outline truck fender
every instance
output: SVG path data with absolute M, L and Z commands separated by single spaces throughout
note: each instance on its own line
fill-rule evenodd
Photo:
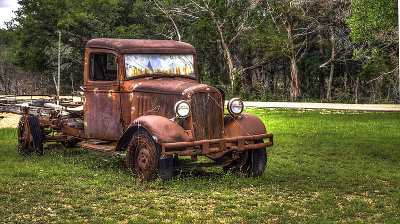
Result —
M 253 135 L 266 134 L 266 128 L 264 124 L 261 120 L 261 119 L 256 116 L 252 114 L 246 113 L 242 113 L 240 117 L 236 118 L 235 118 L 230 115 L 224 117 L 224 128 L 226 137 L 245 136 Z
M 165 117 L 153 115 L 145 115 L 147 116 L 142 116 L 133 121 L 129 127 L 124 133 L 117 143 L 116 150 L 123 151 L 128 145 L 133 135 L 140 129 L 144 129 L 149 132 L 149 133 L 157 143 L 162 144 L 162 143 L 179 142 L 183 142 L 190 141 L 189 135 L 185 133 L 184 129 L 181 126 Z

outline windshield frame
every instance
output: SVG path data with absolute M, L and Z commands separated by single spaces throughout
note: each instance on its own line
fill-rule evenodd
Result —
M 173 74 L 175 75 L 170 75 L 165 73 L 147 74 L 140 75 L 129 77 L 127 77 L 126 70 L 125 55 L 134 54 L 140 54 L 138 53 L 124 53 L 126 54 L 121 54 L 121 59 L 124 61 L 121 63 L 123 66 L 124 67 L 120 69 L 123 71 L 123 77 L 126 81 L 140 78 L 153 77 L 177 77 L 189 79 L 198 81 L 198 73 L 197 58 L 197 54 L 193 54 L 193 65 L 195 76 L 183 75 Z M 185 55 L 181 53 L 154 53 L 152 54 L 163 55 L 168 55 L 172 54 L 181 55 Z

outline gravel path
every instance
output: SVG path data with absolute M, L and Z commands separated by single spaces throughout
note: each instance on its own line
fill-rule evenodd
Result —
M 16 128 L 18 127 L 18 123 L 21 115 L 14 114 L 10 113 L 1 113 L 0 111 L 0 128 L 8 128 L 8 127 L 12 128 Z

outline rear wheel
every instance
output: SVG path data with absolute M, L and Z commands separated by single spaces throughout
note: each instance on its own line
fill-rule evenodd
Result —
M 18 129 L 18 151 L 22 154 L 28 155 L 34 152 L 38 153 L 40 155 L 44 154 L 43 153 L 43 136 L 41 128 L 39 122 L 38 118 L 34 116 L 29 116 L 25 115 L 20 118 Z
M 164 158 L 160 158 L 161 150 L 161 146 L 155 142 L 148 132 L 143 130 L 139 130 L 139 131 L 135 133 L 130 142 L 127 149 L 126 162 L 127 167 L 131 169 L 134 174 L 138 177 L 146 181 L 150 181 L 156 179 L 158 174 L 162 180 L 166 180 L 172 177 L 172 170 L 173 166 L 172 161 L 172 157 Z

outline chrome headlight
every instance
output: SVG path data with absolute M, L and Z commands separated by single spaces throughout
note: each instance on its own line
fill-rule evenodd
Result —
M 175 107 L 175 114 L 180 118 L 185 118 L 189 116 L 190 112 L 190 106 L 187 101 L 183 100 L 181 100 L 176 103 L 174 109 Z
M 227 107 L 228 110 L 231 115 L 234 116 L 240 115 L 243 111 L 244 106 L 243 101 L 238 98 L 233 98 L 228 102 Z

